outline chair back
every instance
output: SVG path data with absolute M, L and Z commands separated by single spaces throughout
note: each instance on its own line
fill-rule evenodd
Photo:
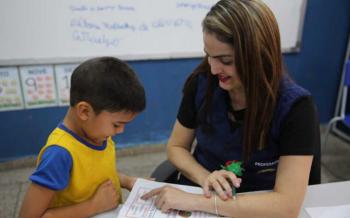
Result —
M 350 86 L 350 59 L 349 59 L 346 64 L 345 68 L 345 72 L 344 85 L 346 86 Z
M 348 60 L 345 67 L 345 73 L 344 78 L 343 91 L 342 96 L 341 107 L 340 116 L 344 118 L 345 117 L 347 101 L 348 90 L 348 86 L 350 86 L 350 60 Z

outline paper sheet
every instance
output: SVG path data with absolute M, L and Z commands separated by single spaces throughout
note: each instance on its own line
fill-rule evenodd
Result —
M 310 216 L 312 218 L 350 218 L 350 204 L 346 204 L 348 205 L 329 206 L 321 207 L 317 207 L 305 208 L 305 209 Z
M 143 179 L 137 179 L 137 180 L 127 200 L 122 207 L 119 213 L 118 218 L 181 218 L 185 217 L 198 218 L 213 218 L 217 216 L 202 212 L 198 212 L 176 211 L 174 210 L 168 213 L 164 213 L 157 209 L 154 205 L 154 198 L 145 201 L 140 198 L 143 194 L 151 190 L 165 185 L 169 185 L 174 186 L 183 190 L 187 192 L 196 193 L 203 193 L 202 189 L 198 187 L 168 184 L 164 183 L 151 181 Z
M 118 215 L 121 208 L 120 204 L 117 208 L 97 215 L 92 217 L 93 218 L 116 218 Z

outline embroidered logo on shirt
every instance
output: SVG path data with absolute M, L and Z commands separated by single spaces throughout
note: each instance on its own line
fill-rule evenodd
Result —
M 254 165 L 260 167 L 267 167 L 272 166 L 277 164 L 279 160 L 276 160 L 272 162 L 255 162 Z

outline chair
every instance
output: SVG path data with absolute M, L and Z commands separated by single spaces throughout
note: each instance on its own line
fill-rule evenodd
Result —
M 168 160 L 165 160 L 157 166 L 155 170 L 151 173 L 151 178 L 155 178 L 156 181 L 170 183 L 177 183 L 180 176 L 180 174 L 179 172 L 173 164 L 167 159 Z M 197 145 L 197 140 L 195 139 L 192 143 L 190 151 L 191 154 L 193 154 L 195 149 Z
M 328 124 L 325 132 L 325 136 L 323 144 L 323 150 L 325 149 L 327 142 L 330 131 L 331 133 L 332 128 L 336 123 L 341 121 L 346 127 L 350 128 L 350 114 L 347 114 L 346 111 L 348 92 L 348 88 L 350 85 L 350 60 L 348 60 L 345 67 L 344 77 L 343 81 L 342 92 L 340 107 L 340 112 L 339 116 L 336 116 L 331 119 Z M 350 136 L 347 135 L 343 133 L 338 134 L 345 139 L 350 141 Z
M 157 181 L 159 182 L 176 183 L 178 175 L 179 172 L 176 170 L 175 166 L 173 166 L 169 160 L 166 160 L 156 167 L 156 168 L 151 174 L 151 178 L 153 178 Z

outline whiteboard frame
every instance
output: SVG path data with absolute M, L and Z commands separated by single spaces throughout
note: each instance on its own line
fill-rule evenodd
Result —
M 307 6 L 307 0 L 303 0 L 302 2 L 300 18 L 299 25 L 298 34 L 296 43 L 295 47 L 288 48 L 282 49 L 282 53 L 296 53 L 301 51 L 302 38 L 304 25 L 305 19 L 306 10 Z

